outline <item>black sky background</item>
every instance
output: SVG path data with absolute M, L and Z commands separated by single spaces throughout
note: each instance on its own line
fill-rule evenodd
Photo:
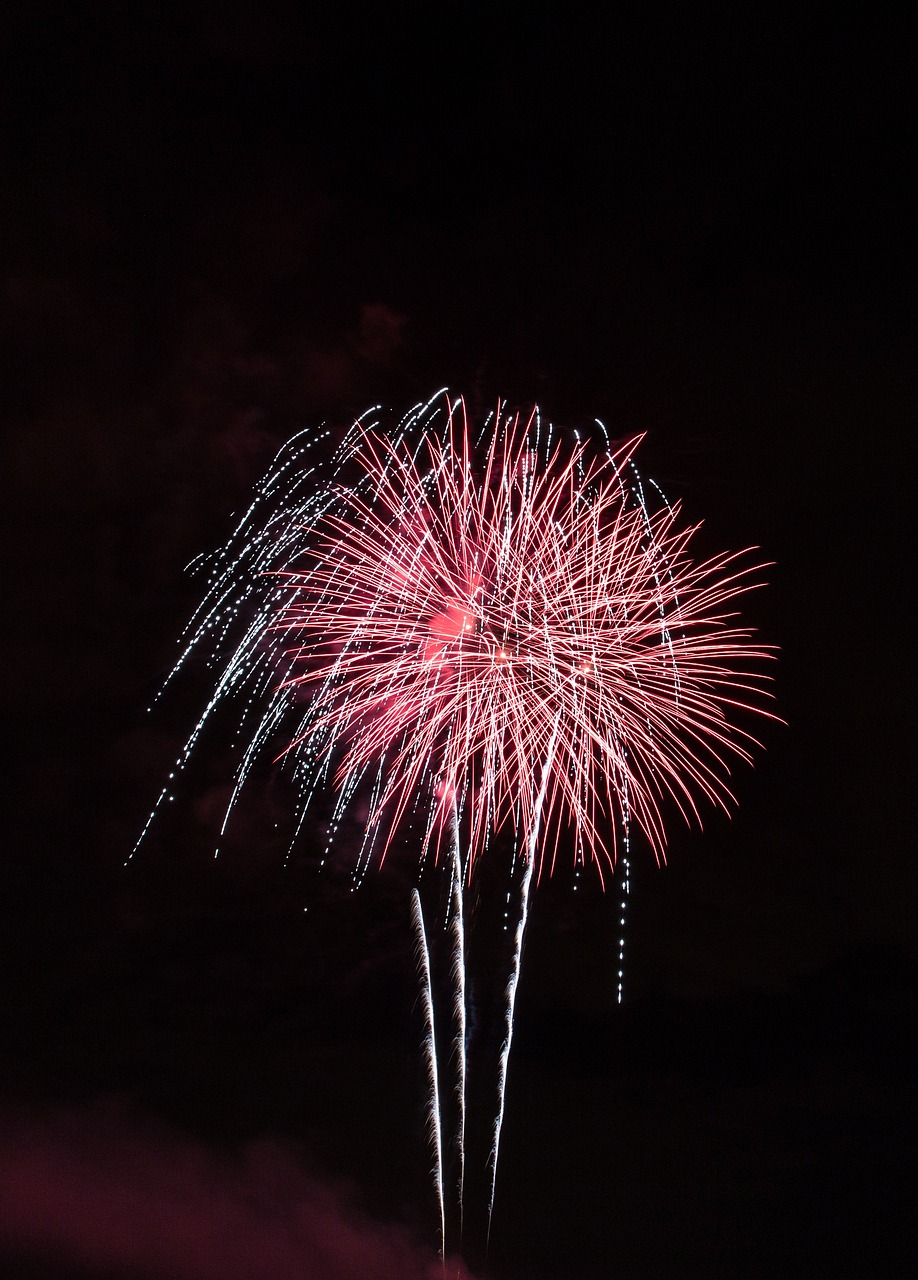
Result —
M 737 815 L 673 835 L 667 868 L 638 858 L 627 939 L 626 1004 L 616 1007 L 617 900 L 565 881 L 539 887 L 527 942 L 488 1274 L 499 1278 L 914 1275 L 915 870 L 911 700 L 911 495 L 915 392 L 912 46 L 906 22 L 874 9 L 657 9 L 589 19 L 574 9 L 388 5 L 375 11 L 237 4 L 30 6 L 2 19 L 2 416 L 5 776 L 0 1083 L 5 1266 L 18 1277 L 182 1275 L 149 1249 L 159 1205 L 123 1252 L 92 1251 L 115 1212 L 101 1181 L 82 1237 L 23 1227 L 30 1212 L 56 1220 L 76 1138 L 88 1184 L 119 1144 L 137 1143 L 157 1170 L 186 1148 L 233 1162 L 264 1141 L 283 1149 L 287 1198 L 343 1180 L 364 1211 L 432 1253 L 436 1226 L 424 1141 L 420 1023 L 407 922 L 410 858 L 351 894 L 344 874 L 315 883 L 308 849 L 283 868 L 283 785 L 266 775 L 216 864 L 213 826 L 231 774 L 231 757 L 216 743 L 190 775 L 175 812 L 128 871 L 121 866 L 207 689 L 195 676 L 153 717 L 145 715 L 198 591 L 183 566 L 220 539 L 277 447 L 303 425 L 342 426 L 372 402 L 407 407 L 446 383 L 486 409 L 501 395 L 574 425 L 600 415 L 618 436 L 645 431 L 642 467 L 704 524 L 702 546 L 758 545 L 775 567 L 748 614 L 781 649 L 776 692 L 787 727 L 765 729 L 767 751 L 739 781 Z M 23 1152 L 46 1161 L 45 1194 L 25 1192 Z M 303 1274 L 350 1276 L 341 1260 L 301 1263 Z M 470 1229 L 469 1262 L 481 1267 L 480 1223 Z M 221 1274 L 245 1274 L 229 1249 Z M 297 1275 L 295 1258 L 264 1274 Z

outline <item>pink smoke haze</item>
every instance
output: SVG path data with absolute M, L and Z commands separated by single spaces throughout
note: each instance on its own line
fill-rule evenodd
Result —
M 0 1120 L 0 1242 L 5 1252 L 37 1260 L 105 1271 L 115 1269 L 129 1277 L 168 1277 L 172 1280 L 277 1280 L 308 1277 L 312 1280 L 424 1280 L 442 1275 L 440 1261 L 417 1246 L 406 1227 L 376 1223 L 357 1208 L 346 1190 L 305 1172 L 294 1156 L 270 1142 L 251 1145 L 238 1155 L 220 1155 L 168 1131 L 133 1123 L 113 1111 L 97 1108 L 37 1119 Z M 468 1277 L 460 1264 L 450 1262 L 450 1276 Z

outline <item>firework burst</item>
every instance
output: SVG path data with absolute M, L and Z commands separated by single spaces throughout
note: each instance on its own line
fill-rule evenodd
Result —
M 298 437 L 282 451 L 226 546 L 212 559 L 205 598 L 189 627 L 176 671 L 196 652 L 204 651 L 216 673 L 213 693 L 176 766 L 183 769 L 215 711 L 232 697 L 240 709 L 241 756 L 224 828 L 256 760 L 271 747 L 295 778 L 299 800 L 297 832 L 316 793 L 335 787 L 329 844 L 358 794 L 369 807 L 355 878 L 403 843 L 450 865 L 454 947 L 453 979 L 461 1202 L 465 1153 L 466 1028 L 463 893 L 496 832 L 509 828 L 522 876 L 491 1157 L 489 1217 L 493 1199 L 516 990 L 532 881 L 570 859 L 606 880 L 621 854 L 626 868 L 631 831 L 640 831 L 658 860 L 664 859 L 667 810 L 699 821 L 703 805 L 730 808 L 730 764 L 752 758 L 747 713 L 765 714 L 767 648 L 736 620 L 736 599 L 759 584 L 760 566 L 745 552 L 696 561 L 689 550 L 695 532 L 663 498 L 650 504 L 632 459 L 640 439 L 613 445 L 599 422 L 586 439 L 551 428 L 538 413 L 495 412 L 473 433 L 463 401 L 441 393 L 390 428 L 378 410 L 356 421 L 325 467 L 309 462 L 321 437 Z M 412 905 L 423 969 L 441 1233 L 445 1237 L 442 1139 L 430 960 L 419 895 Z M 171 777 L 156 808 L 172 794 Z
M 272 624 L 293 670 L 282 696 L 308 695 L 307 719 L 290 750 L 317 762 L 336 754 L 336 784 L 344 792 L 370 773 L 377 777 L 369 826 L 380 834 L 382 858 L 403 822 L 419 826 L 422 848 L 437 847 L 458 810 L 469 875 L 494 832 L 509 824 L 526 850 L 539 827 L 538 868 L 554 868 L 561 832 L 569 831 L 575 862 L 594 864 L 602 876 L 615 861 L 617 838 L 631 824 L 642 830 L 659 859 L 665 850 L 663 800 L 697 818 L 699 799 L 727 806 L 729 758 L 748 758 L 752 739 L 730 719 L 757 701 L 764 650 L 732 622 L 731 603 L 755 583 L 755 572 L 731 554 L 695 564 L 687 551 L 694 529 L 679 527 L 677 507 L 649 513 L 624 482 L 637 441 L 599 453 L 542 429 L 537 413 L 495 422 L 483 446 L 474 447 L 462 403 L 446 402 L 443 432 L 391 439 L 363 427 L 354 443 L 359 482 L 338 492 L 335 507 L 318 522 L 306 564 L 283 572 L 286 591 Z M 547 780 L 542 773 L 550 745 L 553 764 Z

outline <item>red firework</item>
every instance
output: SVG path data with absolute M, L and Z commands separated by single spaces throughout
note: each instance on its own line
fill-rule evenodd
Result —
M 550 440 L 537 415 L 496 418 L 486 443 L 474 446 L 462 400 L 448 404 L 445 430 L 391 438 L 361 427 L 353 453 L 362 478 L 341 490 L 312 532 L 307 563 L 282 571 L 292 592 L 274 620 L 296 657 L 291 683 L 309 695 L 304 732 L 291 747 L 338 753 L 337 779 L 344 787 L 365 776 L 376 778 L 368 825 L 381 827 L 383 856 L 400 824 L 420 824 L 424 843 L 436 846 L 455 818 L 461 825 L 469 872 L 494 832 L 511 824 L 524 850 L 543 832 L 539 868 L 554 869 L 562 833 L 569 832 L 576 862 L 613 866 L 620 834 L 632 826 L 641 828 L 659 860 L 665 855 L 664 812 L 673 802 L 687 820 L 700 819 L 698 801 L 730 806 L 729 761 L 749 758 L 755 739 L 736 722 L 761 707 L 768 649 L 735 621 L 734 601 L 757 584 L 758 567 L 742 552 L 696 562 L 688 552 L 696 527 L 680 527 L 678 507 L 650 512 L 626 479 L 638 439 L 614 450 Z

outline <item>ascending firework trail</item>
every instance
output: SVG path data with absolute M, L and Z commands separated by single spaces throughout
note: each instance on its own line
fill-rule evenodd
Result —
M 465 895 L 497 832 L 510 832 L 521 880 L 489 1170 L 488 1218 L 493 1204 L 514 1012 L 531 885 L 563 864 L 593 868 L 605 884 L 620 857 L 626 868 L 632 833 L 640 832 L 659 862 L 665 854 L 664 816 L 671 809 L 698 820 L 700 803 L 730 807 L 729 761 L 749 758 L 755 740 L 737 722 L 762 709 L 768 650 L 735 620 L 734 601 L 758 584 L 759 566 L 744 552 L 695 561 L 688 551 L 695 529 L 680 525 L 679 511 L 658 496 L 650 503 L 632 459 L 639 440 L 613 444 L 600 423 L 583 435 L 555 429 L 539 416 L 497 410 L 474 430 L 462 401 L 442 392 L 398 421 L 372 409 L 352 426 L 326 466 L 312 461 L 320 436 L 299 435 L 282 450 L 225 547 L 212 559 L 207 593 L 189 625 L 177 671 L 193 652 L 205 651 L 218 675 L 210 698 L 176 765 L 182 770 L 215 710 L 233 698 L 244 744 L 224 828 L 253 765 L 282 732 L 288 744 L 280 758 L 296 782 L 298 832 L 313 796 L 335 786 L 329 841 L 358 795 L 370 805 L 365 837 L 353 867 L 356 881 L 408 839 L 422 860 L 443 862 L 451 878 L 453 1069 L 460 1216 L 464 1181 L 467 1073 Z M 447 1229 L 442 1115 L 429 954 L 419 895 L 412 907 L 422 966 L 436 1173 L 444 1249 Z M 172 776 L 149 820 L 172 791 Z

